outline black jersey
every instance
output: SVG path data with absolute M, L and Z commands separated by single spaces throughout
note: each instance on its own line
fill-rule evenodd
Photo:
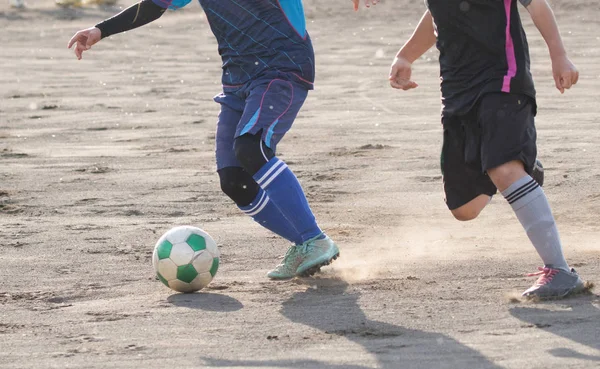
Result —
M 491 92 L 522 93 L 535 99 L 535 90 L 531 74 L 528 46 L 517 7 L 518 0 L 425 0 L 434 20 L 437 37 L 437 47 L 440 52 L 440 70 L 443 111 L 444 115 L 466 114 L 484 93 Z

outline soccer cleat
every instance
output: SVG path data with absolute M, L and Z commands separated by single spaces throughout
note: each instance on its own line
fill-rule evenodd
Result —
M 539 185 L 539 186 L 543 187 L 544 179 L 544 169 L 542 163 L 538 160 L 536 159 L 531 175 L 531 176 Z
M 277 280 L 288 279 L 292 278 L 296 275 L 296 271 L 298 267 L 303 261 L 302 256 L 299 249 L 301 245 L 292 245 L 288 250 L 285 255 L 283 259 L 282 263 L 275 267 L 275 268 L 266 274 L 268 278 Z
M 580 292 L 584 289 L 584 283 L 574 269 L 568 271 L 560 269 L 555 269 L 550 265 L 542 267 L 538 267 L 539 272 L 526 275 L 529 276 L 539 276 L 539 277 L 535 284 L 523 293 L 523 297 L 538 298 L 542 300 L 547 299 L 558 299 Z
M 304 277 L 311 276 L 320 270 L 322 266 L 328 265 L 339 256 L 339 250 L 336 244 L 327 236 L 326 237 L 318 239 L 324 235 L 319 235 L 298 246 L 302 257 L 302 261 L 297 268 L 296 275 Z

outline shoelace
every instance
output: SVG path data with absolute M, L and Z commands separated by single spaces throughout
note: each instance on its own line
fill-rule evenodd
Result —
M 297 250 L 297 246 L 295 245 L 293 245 L 289 247 L 285 255 L 281 264 L 281 265 L 285 265 L 287 260 L 295 254 Z
M 314 246 L 314 240 L 309 240 L 309 241 L 297 246 L 300 253 L 305 254 L 309 252 Z
M 299 251 L 303 254 L 305 254 L 309 252 L 314 248 L 315 244 L 315 242 L 323 235 L 321 234 L 319 235 L 306 241 L 302 244 L 297 246 Z
M 545 267 L 538 267 L 539 272 L 526 274 L 528 275 L 526 276 L 540 276 L 536 282 L 536 285 L 541 285 L 539 286 L 545 285 L 552 281 L 553 277 L 560 272 L 559 271 L 558 269 L 549 268 Z

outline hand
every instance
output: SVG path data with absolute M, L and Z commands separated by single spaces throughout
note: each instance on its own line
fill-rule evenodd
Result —
M 556 88 L 562 93 L 564 93 L 565 89 L 569 89 L 573 85 L 577 83 L 579 77 L 579 73 L 574 65 L 568 58 L 566 55 L 565 55 L 552 59 L 552 65 L 553 77 L 555 81 Z
M 365 4 L 365 5 L 368 9 L 371 5 L 376 5 L 380 0 L 363 0 Z M 358 11 L 361 0 L 352 0 L 354 5 L 354 10 L 357 11 Z
M 389 77 L 390 85 L 394 88 L 403 90 L 407 90 L 412 89 L 418 87 L 418 84 L 410 80 L 412 71 L 412 63 L 406 59 L 402 57 L 396 57 L 391 67 Z
M 95 27 L 90 28 L 78 31 L 70 40 L 68 44 L 68 48 L 70 48 L 76 43 L 74 51 L 76 56 L 77 56 L 78 60 L 82 60 L 82 53 L 87 50 L 91 49 L 91 46 L 95 44 L 101 40 L 101 30 Z

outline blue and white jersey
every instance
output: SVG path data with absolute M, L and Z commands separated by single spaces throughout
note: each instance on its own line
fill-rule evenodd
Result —
M 314 53 L 311 41 L 307 32 L 302 0 L 199 0 L 218 43 L 219 50 L 223 63 L 223 73 L 222 82 L 225 87 L 242 85 L 270 71 L 285 72 L 311 88 L 315 76 Z M 190 0 L 152 0 L 158 5 L 164 8 L 176 8 L 186 5 Z

